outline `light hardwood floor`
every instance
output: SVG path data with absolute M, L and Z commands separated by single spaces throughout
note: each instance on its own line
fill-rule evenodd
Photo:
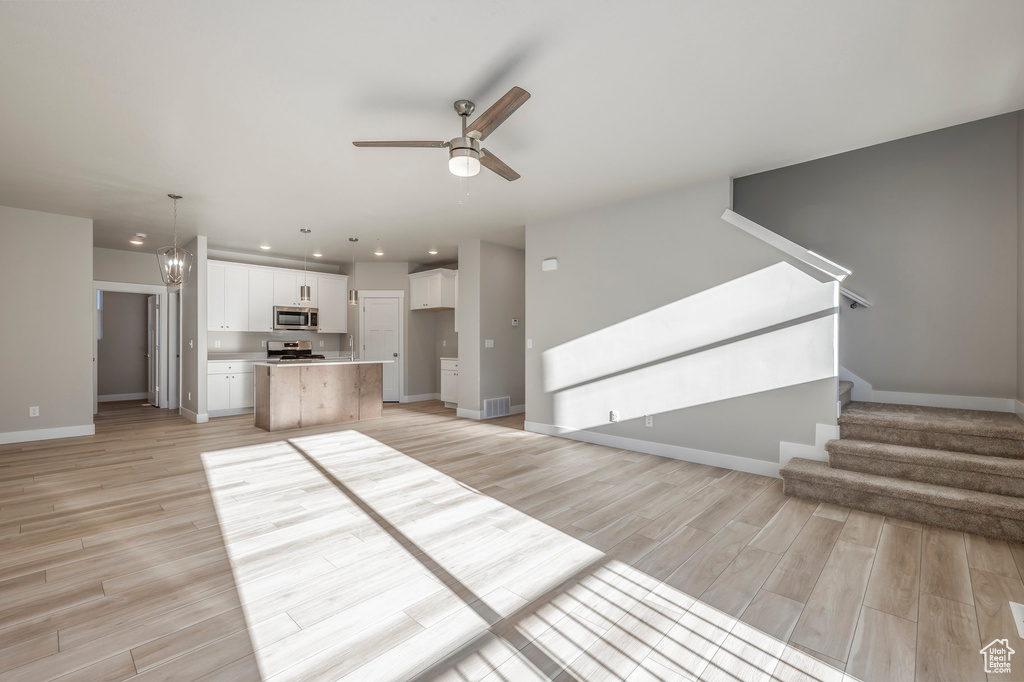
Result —
M 125 404 L 105 404 L 94 437 L 0 446 L 0 680 L 50 680 L 506 680 L 985 680 L 980 646 L 1005 637 L 1021 658 L 1013 673 L 988 679 L 1024 679 L 1024 647 L 1009 614 L 1007 600 L 1024 601 L 1024 547 L 786 497 L 778 480 L 523 432 L 521 416 L 483 422 L 461 420 L 434 402 L 388 407 L 380 420 L 272 434 L 255 429 L 244 416 L 195 425 L 165 411 Z

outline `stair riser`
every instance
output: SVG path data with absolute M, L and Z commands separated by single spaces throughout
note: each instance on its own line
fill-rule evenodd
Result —
M 1024 496 L 1024 479 L 984 473 L 969 472 L 871 457 L 864 457 L 846 453 L 829 453 L 829 465 L 833 468 L 872 474 L 945 486 L 1019 497 Z
M 916 447 L 1019 459 L 1024 459 L 1024 441 L 978 436 L 921 431 L 873 426 L 861 424 L 840 424 L 841 438 Z
M 895 497 L 793 478 L 786 478 L 784 482 L 784 493 L 788 495 L 852 508 L 965 532 L 1006 540 L 1024 542 L 1024 522 L 974 511 L 946 507 L 916 500 Z
M 842 407 L 846 406 L 852 402 L 851 391 L 847 391 L 842 393 L 841 393 L 839 397 Z

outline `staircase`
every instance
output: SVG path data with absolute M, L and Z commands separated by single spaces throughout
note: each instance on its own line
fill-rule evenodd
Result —
M 843 406 L 839 421 L 841 439 L 827 442 L 828 462 L 792 458 L 780 471 L 786 494 L 845 506 L 927 524 L 1024 543 L 1024 423 L 1015 414 L 873 403 L 851 402 L 852 382 L 840 382 L 839 398 Z

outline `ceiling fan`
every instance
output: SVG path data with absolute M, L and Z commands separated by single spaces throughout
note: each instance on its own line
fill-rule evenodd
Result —
M 462 120 L 462 135 L 449 141 L 354 141 L 356 147 L 404 147 L 449 148 L 449 169 L 455 176 L 468 177 L 476 175 L 483 166 L 509 181 L 520 179 L 520 175 L 480 144 L 488 136 L 530 98 L 530 93 L 519 87 L 514 87 L 474 121 L 467 125 L 467 119 L 475 110 L 474 102 L 460 99 L 454 103 L 454 108 Z

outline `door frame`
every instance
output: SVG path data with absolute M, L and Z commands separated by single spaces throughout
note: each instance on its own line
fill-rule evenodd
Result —
M 364 302 L 366 298 L 398 298 L 398 333 L 399 351 L 398 364 L 399 391 L 398 402 L 404 402 L 405 352 L 405 340 L 404 336 L 405 330 L 404 320 L 405 316 L 405 290 L 365 290 L 359 289 L 357 293 L 359 301 L 359 334 L 360 356 L 362 360 L 364 348 L 365 310 Z
M 98 414 L 98 341 L 96 331 L 97 315 L 96 306 L 97 296 L 100 291 L 123 293 L 134 293 L 150 295 L 156 295 L 159 308 L 157 319 L 158 332 L 157 337 L 157 356 L 156 361 L 158 380 L 158 400 L 160 408 L 168 408 L 168 357 L 174 349 L 170 348 L 168 331 L 169 293 L 166 286 L 93 280 L 93 294 L 91 303 L 93 327 L 92 339 L 93 359 L 92 366 L 93 388 L 93 414 Z

